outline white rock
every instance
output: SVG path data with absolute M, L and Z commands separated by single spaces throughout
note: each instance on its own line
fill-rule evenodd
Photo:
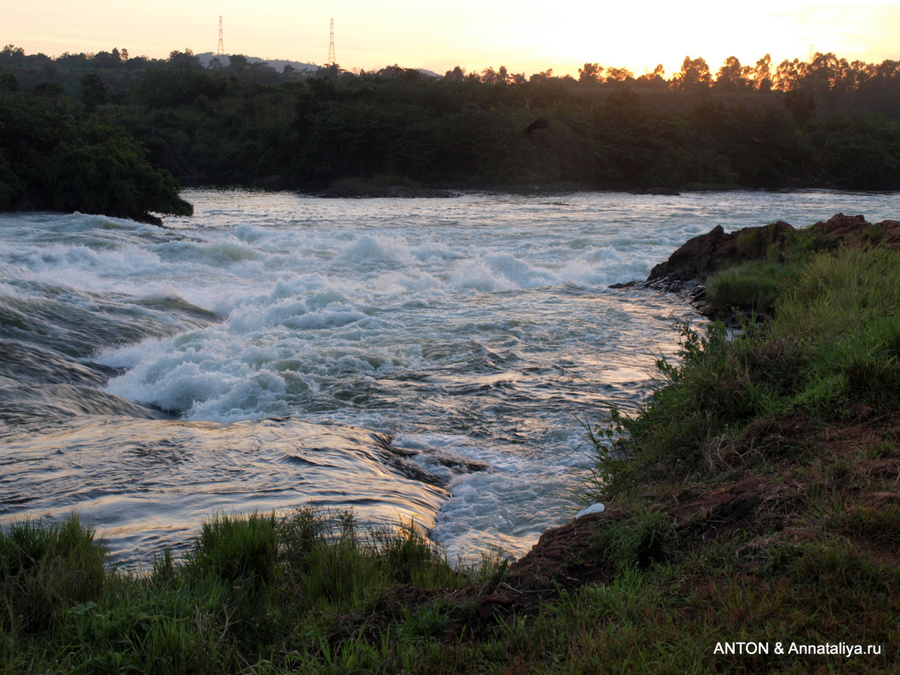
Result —
M 603 512 L 605 508 L 604 504 L 600 503 L 595 503 L 578 512 L 575 516 L 576 519 L 586 515 Z

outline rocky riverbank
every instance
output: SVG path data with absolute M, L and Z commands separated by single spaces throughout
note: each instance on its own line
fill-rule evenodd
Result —
M 613 285 L 609 288 L 644 288 L 682 294 L 706 317 L 724 320 L 730 324 L 739 324 L 738 314 L 716 310 L 707 300 L 706 281 L 722 270 L 751 262 L 765 261 L 784 262 L 792 247 L 796 249 L 834 251 L 843 246 L 872 246 L 879 245 L 895 249 L 900 248 L 900 221 L 890 219 L 870 224 L 863 215 L 848 216 L 840 213 L 827 220 L 817 222 L 807 227 L 797 228 L 781 220 L 767 225 L 744 228 L 728 233 L 719 225 L 709 232 L 690 239 L 681 246 L 665 261 L 655 265 L 647 279 Z

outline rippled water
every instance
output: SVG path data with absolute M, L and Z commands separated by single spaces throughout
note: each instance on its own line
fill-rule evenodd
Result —
M 451 199 L 324 200 L 284 193 L 191 190 L 184 196 L 195 204 L 195 217 L 169 219 L 166 230 L 105 217 L 38 213 L 0 215 L 0 522 L 77 511 L 90 520 L 124 562 L 146 562 L 162 545 L 182 549 L 203 518 L 220 511 L 276 510 L 305 503 L 354 509 L 362 520 L 415 522 L 451 555 L 472 555 L 498 545 L 514 556 L 528 549 L 542 530 L 565 521 L 579 505 L 572 488 L 590 464 L 580 420 L 601 418 L 601 401 L 635 399 L 644 394 L 655 356 L 676 349 L 673 319 L 691 316 L 679 298 L 644 291 L 607 289 L 611 283 L 643 278 L 685 240 L 720 224 L 728 230 L 782 219 L 800 227 L 840 212 L 865 215 L 871 222 L 896 216 L 896 196 L 823 192 L 691 194 L 671 197 L 600 193 L 547 196 L 469 195 Z

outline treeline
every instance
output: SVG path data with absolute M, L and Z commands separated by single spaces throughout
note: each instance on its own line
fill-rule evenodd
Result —
M 12 209 L 46 209 L 67 212 L 76 211 L 135 219 L 158 224 L 160 220 L 149 212 L 191 216 L 192 206 L 178 196 L 179 185 L 170 172 L 153 168 L 148 162 L 145 149 L 121 127 L 109 124 L 94 116 L 76 116 L 39 97 L 0 95 L 0 211 Z
M 146 148 L 148 161 L 189 183 L 244 184 L 319 189 L 341 179 L 356 178 L 429 186 L 488 187 L 566 185 L 604 189 L 828 187 L 881 190 L 900 189 L 900 62 L 850 63 L 831 54 L 816 54 L 810 61 L 773 64 L 768 56 L 747 67 L 732 56 L 714 73 L 702 58 L 686 58 L 680 71 L 667 79 L 661 66 L 637 78 L 625 69 L 585 64 L 577 78 L 545 72 L 526 77 L 500 68 L 470 74 L 457 67 L 439 78 L 394 65 L 373 73 L 349 73 L 334 65 L 313 72 L 277 71 L 237 55 L 207 68 L 189 51 L 172 53 L 166 61 L 131 57 L 123 50 L 50 59 L 9 46 L 0 53 L 0 85 L 6 101 L 16 96 L 49 102 L 73 115 L 119 125 Z

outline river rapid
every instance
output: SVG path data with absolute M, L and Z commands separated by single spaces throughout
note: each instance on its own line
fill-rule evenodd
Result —
M 0 525 L 28 518 L 58 519 L 74 511 L 94 525 L 122 566 L 146 566 L 165 546 L 183 552 L 204 519 L 219 513 L 277 512 L 303 504 L 353 510 L 361 522 L 416 524 L 454 560 L 501 549 L 508 557 L 525 553 L 544 529 L 563 523 L 583 504 L 574 490 L 592 463 L 582 422 L 603 419 L 603 402 L 635 402 L 646 396 L 656 357 L 677 351 L 675 320 L 693 318 L 683 298 L 644 290 L 609 290 L 609 284 L 643 278 L 683 242 L 720 224 L 728 231 L 781 219 L 799 227 L 842 213 L 865 215 L 870 222 L 897 217 L 897 195 L 809 191 L 786 193 L 688 193 L 678 196 L 583 193 L 531 196 L 469 194 L 447 199 L 331 199 L 252 191 L 186 190 L 196 216 L 166 219 L 169 230 L 101 216 L 46 213 L 0 214 Z

